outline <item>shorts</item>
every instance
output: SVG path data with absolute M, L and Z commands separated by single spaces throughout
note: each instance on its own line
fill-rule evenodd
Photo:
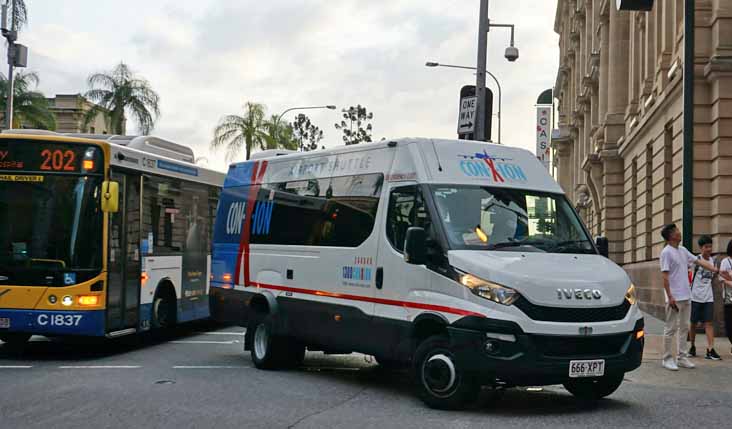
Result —
M 690 319 L 691 323 L 713 322 L 714 306 L 713 302 L 698 303 L 700 302 L 691 302 L 691 317 Z

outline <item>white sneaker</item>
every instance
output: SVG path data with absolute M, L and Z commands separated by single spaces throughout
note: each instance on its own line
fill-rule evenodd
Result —
M 678 371 L 679 369 L 675 361 L 671 358 L 667 358 L 662 360 L 662 367 L 668 370 L 673 371 Z
M 695 364 L 694 364 L 686 357 L 682 357 L 678 358 L 678 367 L 687 368 L 687 369 L 691 369 L 695 368 Z

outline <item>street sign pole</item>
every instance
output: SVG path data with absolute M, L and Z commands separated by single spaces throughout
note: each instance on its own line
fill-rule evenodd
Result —
M 489 28 L 488 10 L 489 0 L 481 0 L 480 5 L 477 64 L 476 83 L 477 109 L 475 119 L 475 140 L 482 141 L 486 141 L 487 137 L 485 116 L 486 108 L 486 81 L 487 59 L 487 35 Z

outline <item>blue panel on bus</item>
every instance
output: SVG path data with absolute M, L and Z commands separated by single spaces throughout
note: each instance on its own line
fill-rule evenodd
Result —
M 157 160 L 157 168 L 183 174 L 194 176 L 198 176 L 199 174 L 198 169 L 194 167 L 191 167 L 167 161 L 161 160 Z
M 251 182 L 251 178 L 252 172 L 255 162 L 248 162 L 231 165 L 224 182 L 224 188 L 249 185 Z
M 8 318 L 10 322 L 9 331 L 30 333 L 42 335 L 70 335 L 101 336 L 105 334 L 105 310 L 89 311 L 54 311 L 32 310 L 20 310 L 2 309 L 0 313 L 0 318 Z

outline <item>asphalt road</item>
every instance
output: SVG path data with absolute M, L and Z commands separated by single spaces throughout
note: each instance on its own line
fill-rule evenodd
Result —
M 628 374 L 622 388 L 609 398 L 595 403 L 578 402 L 558 385 L 538 390 L 510 389 L 499 400 L 487 390 L 468 410 L 457 412 L 436 411 L 425 407 L 412 392 L 407 374 L 382 370 L 362 355 L 326 356 L 320 353 L 308 353 L 304 368 L 290 371 L 268 372 L 254 369 L 248 353 L 242 353 L 243 329 L 199 323 L 185 326 L 173 335 L 161 339 L 148 336 L 94 344 L 51 341 L 36 336 L 21 355 L 0 345 L 0 428 L 124 427 L 217 428 L 238 427 L 297 428 L 362 427 L 394 428 L 543 427 L 685 427 L 727 427 L 732 419 L 732 358 L 727 354 L 724 363 L 700 361 L 700 368 L 673 373 L 662 370 L 655 358 L 647 360 L 638 371 Z

